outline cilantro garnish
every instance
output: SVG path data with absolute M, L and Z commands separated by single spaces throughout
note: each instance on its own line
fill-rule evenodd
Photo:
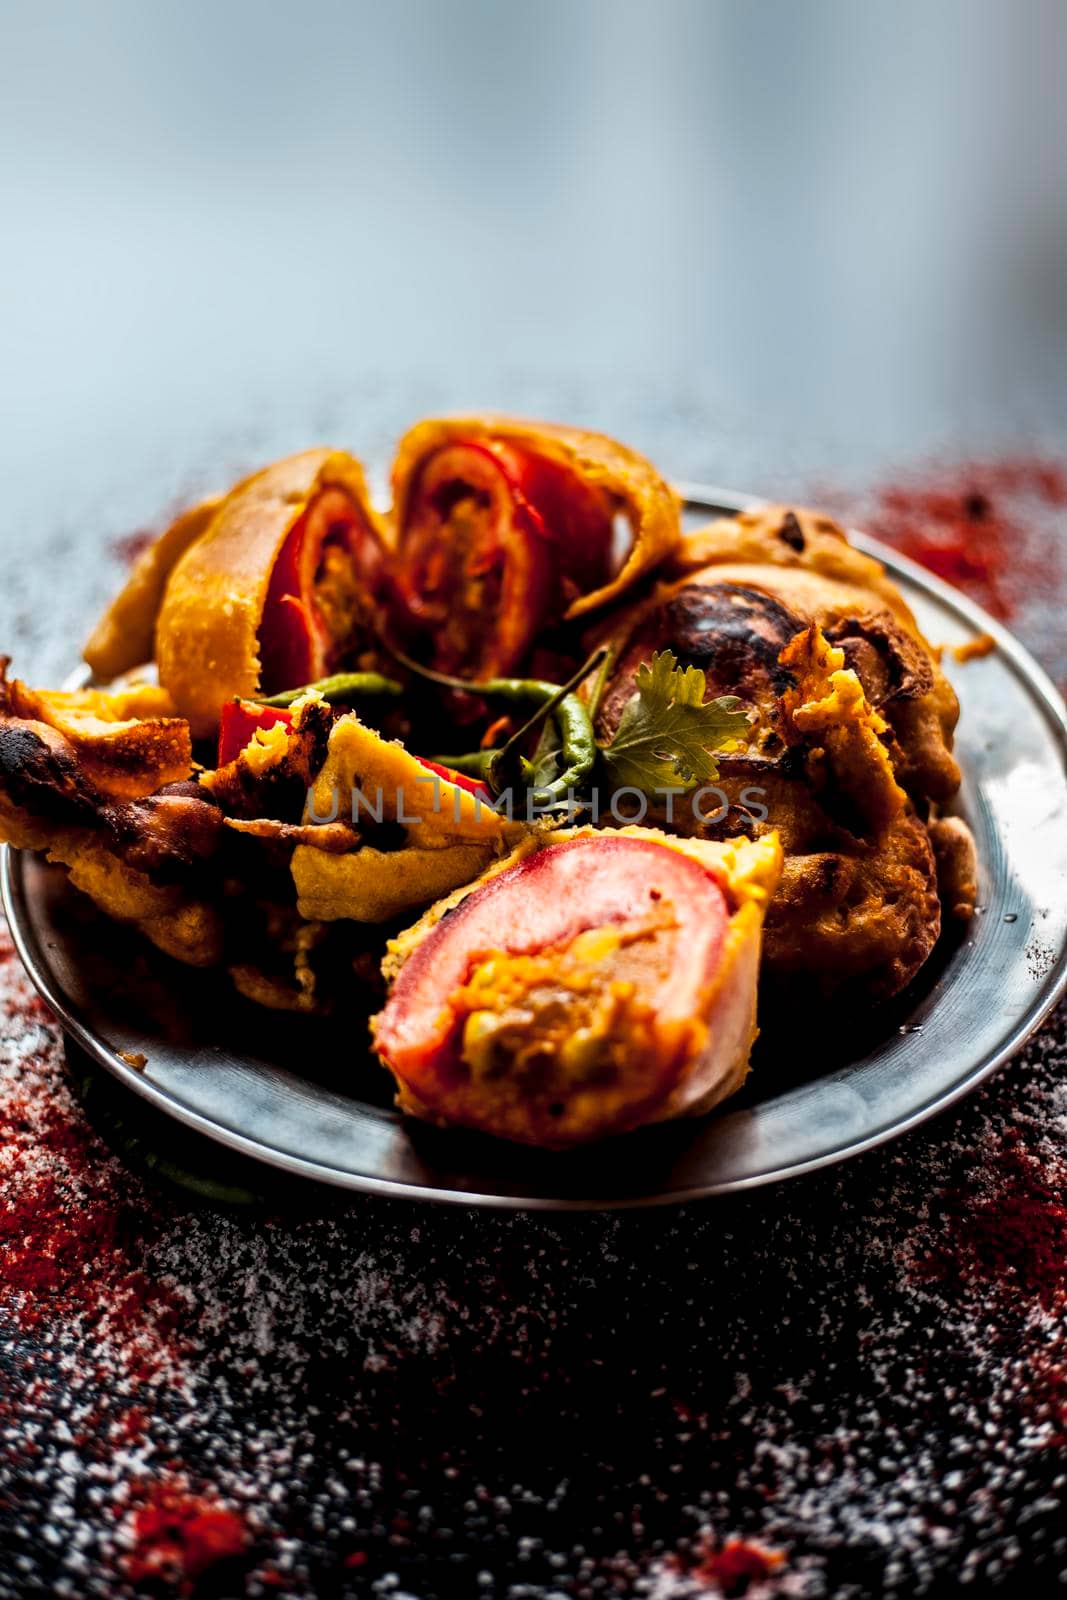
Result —
M 706 674 L 695 666 L 679 668 L 672 651 L 655 652 L 650 662 L 641 664 L 635 677 L 635 693 L 625 707 L 612 741 L 600 750 L 608 775 L 616 788 L 633 787 L 650 794 L 659 789 L 690 787 L 715 780 L 719 768 L 711 752 L 744 737 L 749 720 L 737 696 L 724 696 L 705 702 Z

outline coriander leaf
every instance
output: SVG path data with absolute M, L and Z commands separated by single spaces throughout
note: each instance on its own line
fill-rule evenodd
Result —
M 745 736 L 749 719 L 736 696 L 724 696 L 705 703 L 706 673 L 692 665 L 681 670 L 670 650 L 654 654 L 650 663 L 641 663 L 635 678 L 635 692 L 624 709 L 613 739 L 601 752 L 610 779 L 616 788 L 633 787 L 649 794 L 660 788 L 690 787 L 716 779 L 719 770 L 711 752 Z

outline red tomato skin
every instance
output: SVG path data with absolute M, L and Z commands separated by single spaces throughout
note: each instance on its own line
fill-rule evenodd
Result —
M 440 778 L 488 802 L 492 797 L 486 784 L 475 778 L 423 757 L 416 757 L 421 765 Z
M 522 663 L 538 633 L 558 621 L 572 595 L 604 581 L 610 561 L 613 522 L 608 498 L 566 467 L 546 457 L 495 440 L 455 440 L 434 451 L 419 467 L 401 535 L 399 591 L 411 631 L 430 636 L 433 665 L 474 679 L 506 674 Z M 474 550 L 450 543 L 447 534 L 450 495 L 467 490 L 490 515 L 489 530 Z M 466 609 L 471 638 L 462 649 L 447 637 L 447 622 Z M 484 582 L 492 576 L 499 591 L 485 604 Z
M 679 925 L 669 967 L 654 993 L 642 996 L 667 1023 L 684 1023 L 714 974 L 725 946 L 730 911 L 721 887 L 697 861 L 656 841 L 606 833 L 581 836 L 543 849 L 508 868 L 471 893 L 426 936 L 401 969 L 375 1026 L 376 1049 L 404 1088 L 436 1117 L 496 1131 L 458 1054 L 458 1024 L 448 1005 L 449 996 L 467 982 L 474 962 L 491 949 L 530 955 L 566 943 L 589 928 L 643 920 L 658 906 L 669 906 Z M 669 1055 L 652 1058 L 645 1083 L 634 1080 L 632 1098 L 616 1113 L 629 1126 L 670 1089 L 678 1063 Z M 535 1098 L 527 1101 L 523 1121 L 512 1125 L 507 1136 L 551 1144 L 552 1128 Z
M 270 727 L 279 723 L 292 726 L 292 712 L 286 709 L 270 707 L 243 700 L 232 700 L 225 703 L 221 711 L 217 763 L 221 767 L 236 759 L 252 740 L 258 729 Z
M 358 574 L 368 600 L 384 600 L 393 580 L 391 559 L 374 529 L 366 524 L 341 489 L 327 488 L 292 525 L 274 564 L 259 627 L 260 685 L 264 693 L 272 694 L 307 684 L 325 676 L 333 668 L 331 640 L 316 603 L 315 578 L 327 542 L 341 543 Z

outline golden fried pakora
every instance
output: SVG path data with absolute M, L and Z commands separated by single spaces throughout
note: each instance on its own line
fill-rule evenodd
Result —
M 393 467 L 393 508 L 377 510 L 355 457 L 313 448 L 269 466 L 180 516 L 139 560 L 85 650 L 106 688 L 36 691 L 0 672 L 0 839 L 48 855 L 102 911 L 187 965 L 226 968 L 242 997 L 268 1008 L 374 1017 L 374 1046 L 411 1115 L 556 1149 L 708 1109 L 736 1090 L 747 1074 L 759 986 L 866 1004 L 899 994 L 929 959 L 945 916 L 965 921 L 977 898 L 977 862 L 967 825 L 942 811 L 961 781 L 952 750 L 957 698 L 894 583 L 827 516 L 770 506 L 682 535 L 677 496 L 643 456 L 588 431 L 487 415 L 421 422 L 402 439 Z M 623 793 L 641 803 L 638 826 L 616 807 Z

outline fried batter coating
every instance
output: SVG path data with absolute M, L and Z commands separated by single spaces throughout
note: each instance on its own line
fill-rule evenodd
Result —
M 351 920 L 378 923 L 427 904 L 477 876 L 524 832 L 521 823 L 512 823 L 465 790 L 435 775 L 397 742 L 388 741 L 350 714 L 334 723 L 327 757 L 309 795 L 308 821 L 353 821 L 363 838 L 353 850 L 337 855 L 299 843 L 292 855 L 292 872 L 302 916 L 321 921 Z
M 260 730 L 235 759 L 201 777 L 201 784 L 229 817 L 250 821 L 269 818 L 295 823 L 301 816 L 310 786 L 325 761 L 333 715 L 327 703 L 310 694 L 294 703 L 291 726 L 280 723 Z
M 84 771 L 77 751 L 55 730 L 43 724 L 0 717 L 0 839 L 16 847 L 43 852 L 49 860 L 67 867 L 71 882 L 89 896 L 108 917 L 137 926 L 160 950 L 190 965 L 216 965 L 222 952 L 222 920 L 216 907 L 196 891 L 194 868 L 213 852 L 221 818 L 205 802 L 187 795 L 162 793 L 132 802 L 113 801 L 94 788 Z
M 42 691 L 30 689 L 18 679 L 7 680 L 5 658 L 0 659 L 0 722 L 21 721 L 50 727 L 62 736 L 65 746 L 76 754 L 78 771 L 102 793 L 119 799 L 135 799 L 151 794 L 163 786 L 189 778 L 193 766 L 188 723 L 174 714 L 173 704 L 165 691 L 147 684 L 112 693 L 91 688 L 73 691 Z
M 827 994 L 844 991 L 857 998 L 886 999 L 900 991 L 924 964 L 937 942 L 942 921 L 933 853 L 926 828 L 913 811 L 901 811 L 875 844 L 865 846 L 843 836 L 838 847 L 787 853 L 781 883 L 770 907 L 765 928 L 765 960 L 768 971 L 780 984 L 800 979 Z
M 580 479 L 606 492 L 629 522 L 633 533 L 631 546 L 619 571 L 605 584 L 570 601 L 567 617 L 582 616 L 617 597 L 658 564 L 677 546 L 680 535 L 679 504 L 675 494 L 648 460 L 626 446 L 602 434 L 568 426 L 486 414 L 467 418 L 428 419 L 417 424 L 400 441 L 393 470 L 395 518 L 402 529 L 419 466 L 433 451 L 453 441 L 489 439 L 546 456 L 573 471 Z
M 808 773 L 816 772 L 823 763 L 827 770 L 819 775 L 818 786 L 831 785 L 843 796 L 859 818 L 861 833 L 882 834 L 907 802 L 907 796 L 894 777 L 890 756 L 882 737 L 889 726 L 869 704 L 855 670 L 845 668 L 843 651 L 830 645 L 818 627 L 814 624 L 796 636 L 781 653 L 780 662 L 795 677 L 795 685 L 785 690 L 781 702 L 787 731 L 808 743 Z
M 902 598 L 879 563 L 855 550 L 828 517 L 777 507 L 724 520 L 684 539 L 670 562 L 670 575 L 641 603 L 598 630 L 616 648 L 615 668 L 597 712 L 597 732 L 610 738 L 633 691 L 637 667 L 660 648 L 706 671 L 708 697 L 736 693 L 755 712 L 746 752 L 719 755 L 719 786 L 730 805 L 725 817 L 700 825 L 680 806 L 675 814 L 682 831 L 759 837 L 772 827 L 779 831 L 785 856 L 783 876 L 765 925 L 764 971 L 772 983 L 808 982 L 821 991 L 882 1000 L 899 991 L 923 965 L 938 938 L 941 917 L 934 852 L 924 818 L 930 804 L 951 797 L 960 782 L 950 743 L 958 712 L 956 697 Z M 962 861 L 966 826 L 956 822 L 943 850 Z M 968 872 L 960 866 L 951 904 L 966 905 Z
M 274 463 L 233 487 L 174 565 L 159 595 L 155 634 L 159 675 L 199 738 L 214 732 L 221 703 L 234 696 L 249 697 L 256 693 L 264 670 L 262 633 L 276 566 L 291 534 L 317 521 L 321 538 L 329 538 L 331 526 L 349 521 L 376 541 L 384 540 L 384 525 L 370 505 L 361 465 L 343 452 L 313 449 Z M 271 687 L 294 687 L 322 676 L 325 666 Z M 358 593 L 352 592 L 342 623 L 355 625 L 359 610 Z M 321 554 L 325 568 L 330 566 L 325 547 Z
M 978 865 L 974 838 L 966 824 L 956 816 L 930 819 L 928 830 L 937 866 L 939 892 L 946 912 L 959 921 L 967 922 L 975 911 L 978 891 Z
M 798 626 L 814 622 L 845 649 L 846 664 L 856 670 L 869 700 L 892 727 L 895 739 L 894 766 L 897 780 L 916 799 L 946 800 L 959 789 L 960 771 L 950 752 L 959 710 L 958 700 L 903 598 L 879 562 L 852 547 L 832 519 L 809 511 L 773 506 L 719 521 L 683 539 L 670 565 L 673 571 L 695 586 L 724 583 L 739 585 L 774 597 L 799 619 Z

